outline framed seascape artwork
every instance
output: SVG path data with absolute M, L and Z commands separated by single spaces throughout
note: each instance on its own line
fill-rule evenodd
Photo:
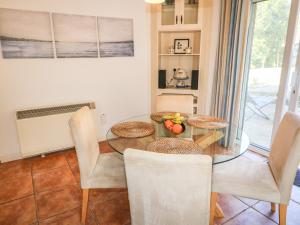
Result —
M 51 14 L 43 12 L 36 12 L 20 10 L 6 9 L 0 8 L 0 34 L 1 46 L 3 58 L 7 59 L 14 58 L 53 58 L 54 56 L 51 28 L 50 15 Z
M 83 16 L 62 14 L 58 14 L 54 13 L 52 17 L 53 21 L 53 26 L 57 58 L 94 58 L 98 57 L 97 34 L 96 17 L 90 16 Z
M 2 58 L 6 59 L 21 58 L 89 58 L 108 57 L 129 57 L 134 56 L 134 42 L 133 19 L 114 18 L 66 14 L 58 13 L 38 12 L 0 8 L 0 49 L 2 52 Z
M 100 57 L 117 57 L 134 56 L 134 45 L 133 20 L 131 19 L 112 18 L 104 17 L 98 17 L 98 25 L 99 39 Z

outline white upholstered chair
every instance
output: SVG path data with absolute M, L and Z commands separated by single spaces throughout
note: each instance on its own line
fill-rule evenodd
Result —
M 287 112 L 281 122 L 271 147 L 271 150 L 268 163 L 260 162 L 251 160 L 244 157 L 239 158 L 226 163 L 214 166 L 213 173 L 213 183 L 212 188 L 214 193 L 224 193 L 271 202 L 271 208 L 273 212 L 277 209 L 275 203 L 279 203 L 279 225 L 286 225 L 286 214 L 287 208 L 290 198 L 292 187 L 300 160 L 300 117 L 293 113 Z
M 186 95 L 165 94 L 157 96 L 157 106 L 156 111 L 159 112 L 177 112 L 189 114 L 193 114 L 193 101 L 194 97 L 191 95 Z
M 181 225 L 185 224 L 192 225 L 209 225 L 210 209 L 211 181 L 212 165 L 212 160 L 210 156 L 198 155 L 181 155 L 157 153 L 131 149 L 127 149 L 124 154 L 127 183 L 129 195 L 131 218 L 132 225 Z
M 123 157 L 117 153 L 108 153 L 100 154 L 95 125 L 94 120 L 88 107 L 84 107 L 74 113 L 69 122 L 74 142 L 79 164 L 80 173 L 81 187 L 83 190 L 82 215 L 81 222 L 85 224 L 88 204 L 89 188 L 119 188 L 126 187 L 126 182 L 124 162 Z

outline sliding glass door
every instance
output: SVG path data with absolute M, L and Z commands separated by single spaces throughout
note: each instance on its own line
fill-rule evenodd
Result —
M 282 67 L 284 56 L 291 4 L 291 0 L 274 0 L 260 1 L 253 2 L 253 8 L 250 31 L 248 51 L 248 63 L 245 79 L 243 98 L 241 123 L 244 131 L 248 134 L 251 144 L 256 147 L 268 150 L 271 144 L 273 129 L 274 129 L 278 99 L 281 82 Z
M 298 8 L 298 12 L 296 16 L 295 29 L 292 48 L 290 49 L 291 53 L 289 71 L 287 93 L 286 99 L 285 101 L 283 113 L 287 111 L 291 111 L 300 114 L 300 60 L 300 9 Z M 300 7 L 300 3 L 299 5 L 298 7 Z

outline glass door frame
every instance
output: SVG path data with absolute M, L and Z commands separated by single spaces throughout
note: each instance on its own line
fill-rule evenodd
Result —
M 292 83 L 293 87 L 291 93 L 289 105 L 289 111 L 295 112 L 296 111 L 297 103 L 297 99 L 299 95 L 300 83 L 300 45 L 299 45 L 297 53 L 296 63 L 294 77 L 295 75 L 295 79 L 291 79 L 295 81 L 293 85 Z
M 294 112 L 296 111 L 297 104 L 297 100 L 299 96 L 300 88 L 300 44 L 299 44 L 297 52 L 296 62 L 295 66 L 295 70 L 292 78 L 293 83 L 291 84 L 292 86 L 291 94 L 290 95 L 290 99 L 288 107 L 288 110 Z M 298 17 L 297 19 L 299 23 L 300 15 L 300 7 L 298 13 Z
M 250 17 L 249 31 L 248 33 L 246 50 L 247 54 L 245 62 L 245 71 L 242 90 L 243 89 L 244 91 L 242 92 L 241 101 L 241 109 L 239 115 L 239 125 L 238 125 L 241 131 L 244 129 L 244 119 L 246 106 L 246 102 L 248 90 L 248 85 L 250 69 L 251 59 L 252 50 L 254 35 L 255 22 L 256 10 L 256 4 L 262 2 L 267 1 L 269 0 L 252 0 L 251 2 Z M 250 142 L 250 145 L 248 149 L 252 150 L 261 154 L 266 155 L 268 154 L 268 149 Z M 239 137 L 242 134 L 238 134 Z
M 282 68 L 279 88 L 274 120 L 274 125 L 272 135 L 272 141 L 278 128 L 280 122 L 285 113 L 285 102 L 290 99 L 288 110 L 291 111 L 291 106 L 296 105 L 297 95 L 296 97 L 296 92 L 299 93 L 299 85 L 293 87 L 290 97 L 288 94 L 289 81 L 291 74 L 291 68 L 293 57 L 293 46 L 296 34 L 297 22 L 300 11 L 300 0 L 292 0 L 291 5 L 289 19 L 287 32 L 286 43 L 284 52 Z M 298 74 L 297 79 L 295 80 L 299 80 L 299 71 L 300 56 L 298 51 L 297 61 L 295 74 Z M 297 70 L 298 67 L 298 72 Z
M 286 100 L 290 98 L 289 110 L 295 109 L 296 105 L 297 98 L 300 91 L 300 44 L 297 57 L 297 61 L 295 73 L 297 77 L 296 78 L 296 83 L 293 87 L 292 91 L 291 96 L 288 96 L 288 84 L 291 68 L 292 61 L 293 45 L 295 37 L 297 21 L 300 10 L 300 0 L 291 0 L 291 4 L 288 24 L 286 40 L 283 59 L 279 86 L 274 117 L 274 122 L 272 132 L 271 141 L 272 141 L 276 132 L 280 122 L 285 112 L 284 108 Z M 267 0 L 252 0 L 250 17 L 251 15 L 248 40 L 247 47 L 247 55 L 243 85 L 243 90 L 241 101 L 242 101 L 240 113 L 239 128 L 243 129 L 244 123 L 244 119 L 246 103 L 246 99 L 248 90 L 248 83 L 250 68 L 250 62 L 252 45 L 253 41 L 254 29 L 256 10 L 256 4 Z M 249 149 L 265 155 L 269 154 L 269 149 L 254 144 L 250 144 Z

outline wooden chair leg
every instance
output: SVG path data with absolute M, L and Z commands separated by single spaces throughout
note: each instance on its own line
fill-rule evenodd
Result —
M 218 203 L 216 203 L 215 216 L 215 217 L 219 218 L 223 218 L 224 217 L 224 213 L 222 209 Z
M 211 195 L 210 210 L 210 225 L 214 225 L 215 209 L 216 211 L 217 198 L 218 196 L 216 192 L 212 192 Z
M 84 189 L 82 190 L 83 192 L 82 207 L 81 223 L 84 225 L 86 224 L 86 218 L 88 210 L 88 205 L 89 193 L 89 189 Z
M 286 219 L 287 209 L 287 205 L 285 204 L 280 204 L 279 207 L 279 225 L 286 225 Z
M 271 203 L 271 210 L 272 212 L 276 212 L 276 204 L 275 203 Z

